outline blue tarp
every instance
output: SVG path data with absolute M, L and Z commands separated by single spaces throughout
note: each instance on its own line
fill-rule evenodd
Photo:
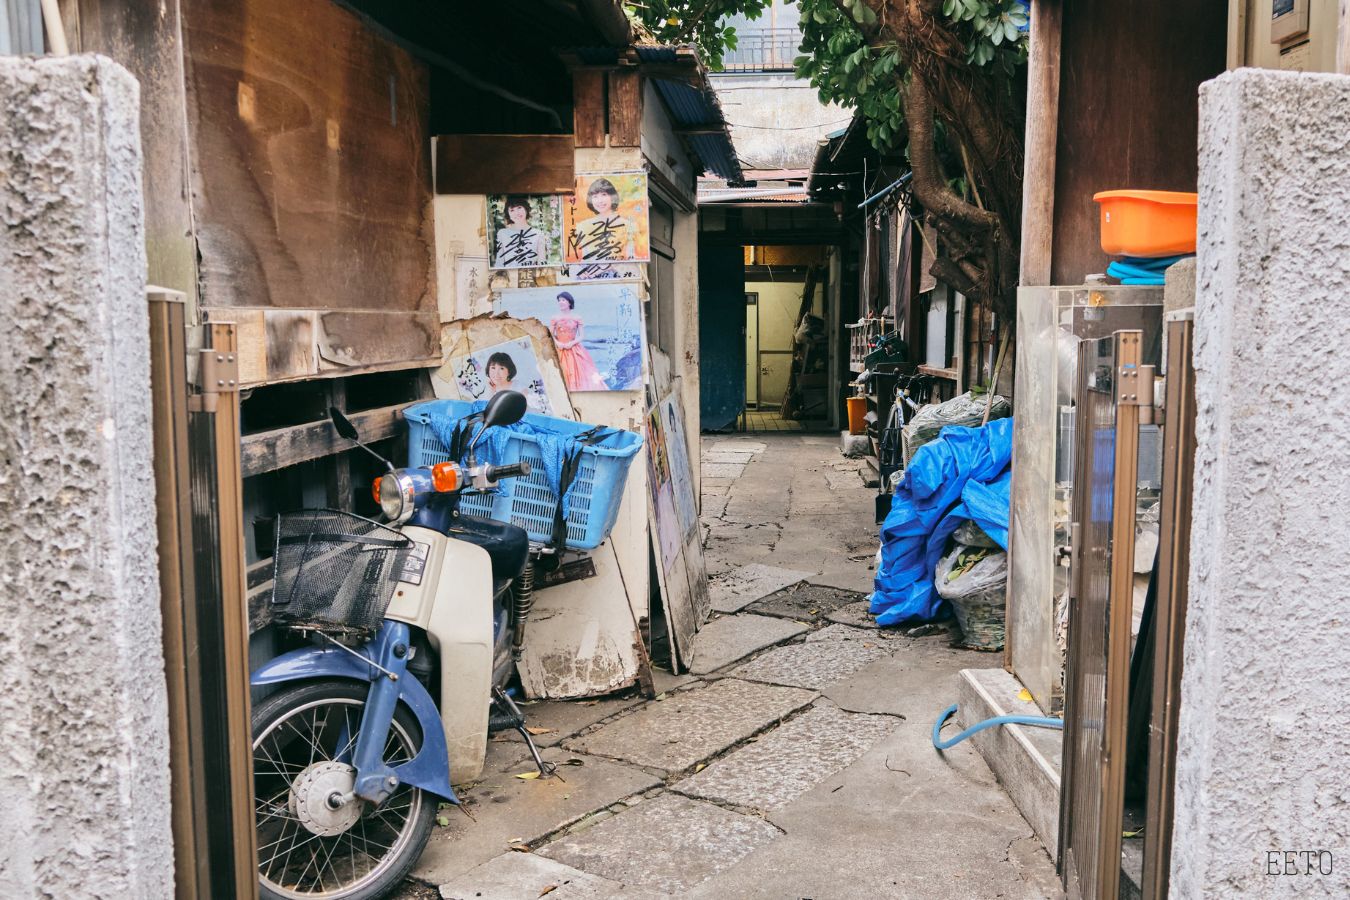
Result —
M 934 574 L 948 537 L 964 520 L 973 520 L 1005 550 L 1007 545 L 1012 427 L 1012 418 L 1003 418 L 978 428 L 948 426 L 936 439 L 918 449 L 897 488 L 881 532 L 882 552 L 869 608 L 880 626 L 936 619 L 944 603 L 935 591 Z

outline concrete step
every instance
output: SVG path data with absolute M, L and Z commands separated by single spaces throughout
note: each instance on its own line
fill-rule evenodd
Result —
M 1057 858 L 1062 748 L 1062 731 L 1029 726 L 1005 725 L 983 731 L 969 739 L 980 753 L 1051 857 Z M 1001 668 L 961 670 L 958 681 L 958 719 L 963 729 L 991 717 L 1006 715 L 1044 716 L 1043 712 L 1029 699 L 1018 699 L 1024 687 L 1014 676 Z

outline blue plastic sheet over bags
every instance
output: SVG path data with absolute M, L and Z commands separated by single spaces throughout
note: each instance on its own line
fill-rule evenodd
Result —
M 1006 550 L 1008 526 L 1012 419 L 1004 417 L 976 429 L 949 425 L 937 439 L 919 448 L 895 491 L 890 512 L 881 529 L 882 552 L 869 608 L 881 626 L 936 619 L 945 601 L 936 594 L 933 576 L 948 537 L 966 519 L 974 520 L 990 537 Z

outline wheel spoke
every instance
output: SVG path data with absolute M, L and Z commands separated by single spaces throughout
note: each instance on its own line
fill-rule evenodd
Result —
M 314 804 L 315 778 L 332 777 L 308 772 L 319 764 L 348 766 L 358 740 L 364 702 L 349 695 L 299 704 L 278 716 L 254 742 L 255 778 L 255 826 L 258 836 L 258 872 L 274 894 L 296 898 L 356 890 L 377 880 L 406 852 L 420 798 L 419 791 L 404 785 L 389 801 L 377 808 L 357 799 L 364 807 L 348 829 L 331 836 L 318 835 L 293 811 L 295 803 Z M 402 725 L 395 721 L 384 741 L 383 756 L 388 765 L 398 765 L 415 758 L 417 749 Z

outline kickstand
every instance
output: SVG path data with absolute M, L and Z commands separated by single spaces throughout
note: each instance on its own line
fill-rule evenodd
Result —
M 531 735 L 525 726 L 523 713 L 508 694 L 503 690 L 497 687 L 494 691 L 494 698 L 514 720 L 513 726 L 520 734 L 526 744 L 541 777 L 552 777 L 556 776 L 557 765 L 542 759 L 541 755 Z

